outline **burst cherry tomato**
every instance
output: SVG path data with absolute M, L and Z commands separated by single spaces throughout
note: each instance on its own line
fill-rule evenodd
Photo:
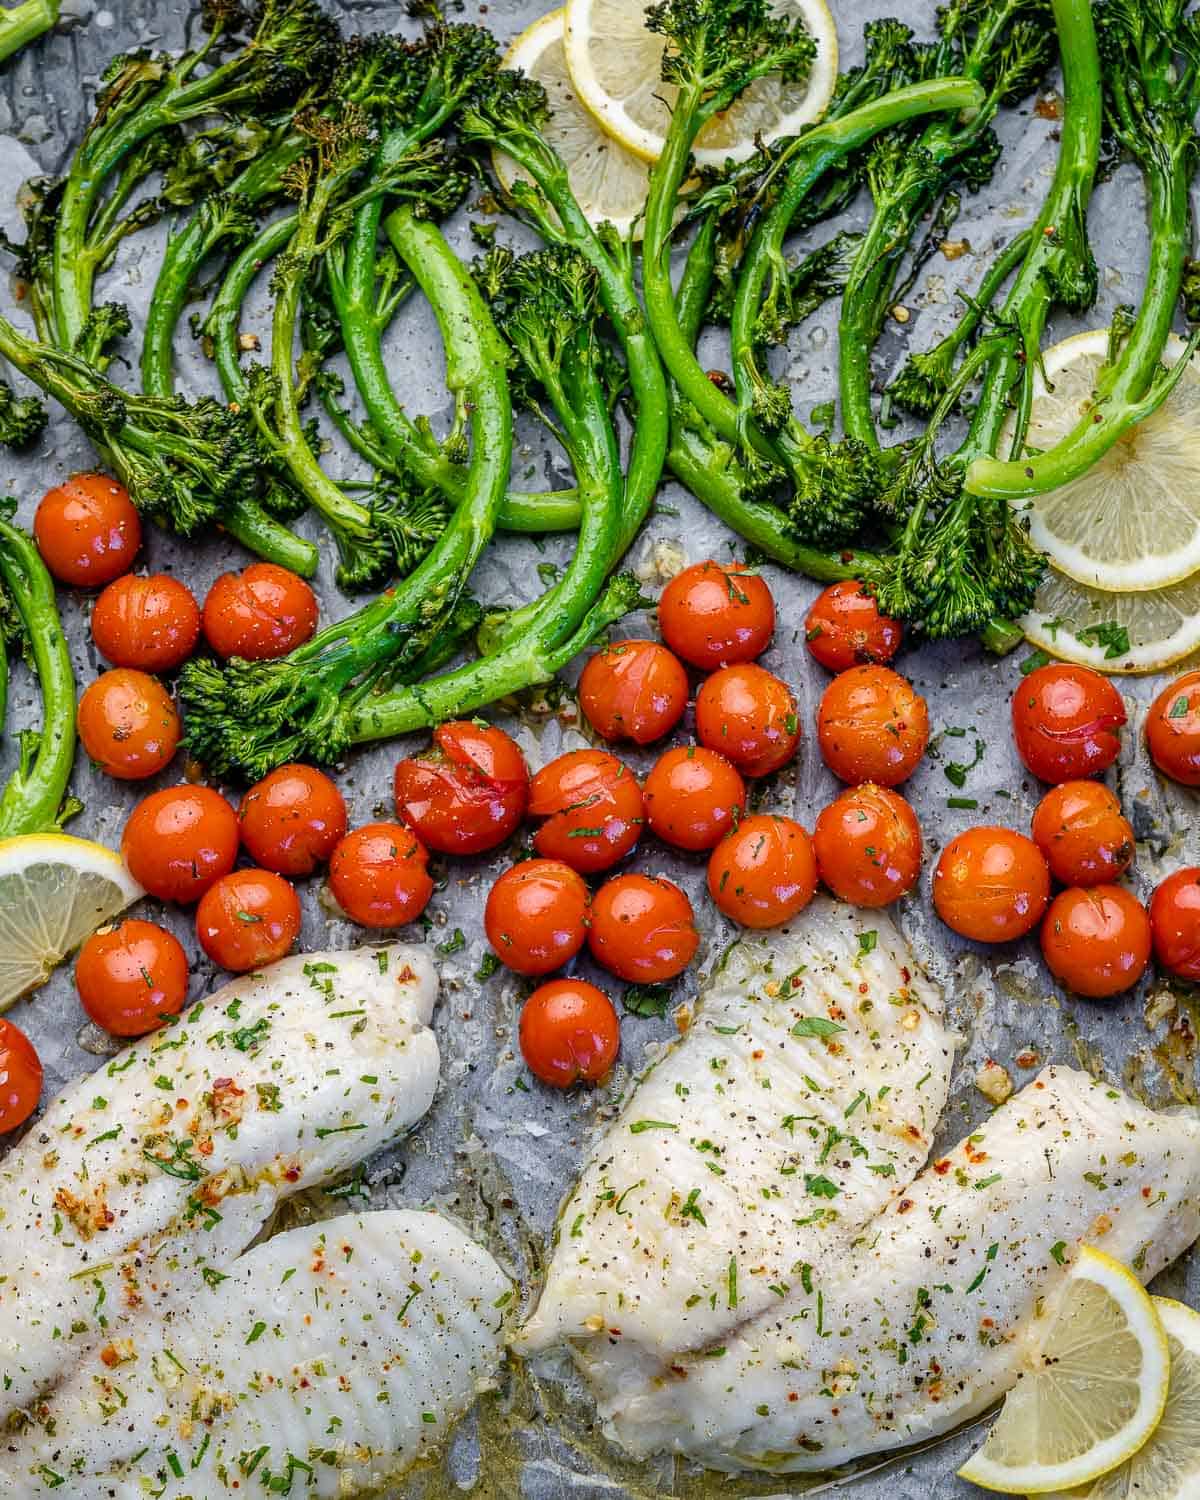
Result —
M 276 873 L 254 869 L 234 871 L 215 882 L 202 897 L 196 911 L 197 938 L 209 959 L 230 972 L 246 972 L 277 961 L 289 953 L 299 934 L 301 922 L 300 902 L 294 888 Z
M 114 1036 L 137 1037 L 159 1028 L 166 1019 L 178 1014 L 186 1001 L 189 975 L 187 959 L 181 944 L 170 932 L 148 921 L 129 919 L 114 927 L 105 927 L 90 936 L 82 946 L 76 963 L 75 980 L 82 1007 L 93 1022 Z
M 644 793 L 647 823 L 663 841 L 680 848 L 695 851 L 712 849 L 746 812 L 746 790 L 741 775 L 725 757 L 705 746 L 673 747 L 661 756 L 645 781 Z
M 485 910 L 485 929 L 490 945 L 506 967 L 524 975 L 542 975 L 568 962 L 584 945 L 588 915 L 589 892 L 580 874 L 559 860 L 535 859 L 521 862 L 501 875 L 489 893 Z
M 314 768 L 298 764 L 280 766 L 245 794 L 238 812 L 242 843 L 257 864 L 278 874 L 295 877 L 308 875 L 329 857 L 347 830 L 347 808 L 341 793 L 329 777 Z
M 617 977 L 636 983 L 656 983 L 671 979 L 687 967 L 700 944 L 688 895 L 669 879 L 627 873 L 607 881 L 594 896 L 588 940 L 593 958 Z
M 180 718 L 168 693 L 155 678 L 134 669 L 116 668 L 105 673 L 88 686 L 80 700 L 78 712 L 78 733 L 88 755 L 99 767 L 118 780 L 139 780 L 155 775 L 172 760 L 181 738 Z
M 583 874 L 592 873 L 611 867 L 634 847 L 641 834 L 644 820 L 643 793 L 630 769 L 606 751 L 578 750 L 560 756 L 534 775 L 530 788 L 529 813 L 547 819 L 534 835 L 534 845 L 540 855 L 562 861 Z
M 23 1031 L 8 1020 L 0 1018 L 0 1132 L 10 1132 L 30 1117 L 37 1105 L 43 1081 L 43 1069 L 35 1049 Z
M 1155 890 L 1150 905 L 1150 916 L 1155 957 L 1163 968 L 1189 981 L 1200 981 L 1200 867 L 1188 867 L 1177 871 L 1162 881 Z
M 56 580 L 73 587 L 101 587 L 129 570 L 141 545 L 140 518 L 123 484 L 100 473 L 79 473 L 46 492 L 37 509 L 33 529 L 40 554 Z
M 394 928 L 415 920 L 423 912 L 433 894 L 434 884 L 428 870 L 428 851 L 411 830 L 398 823 L 377 822 L 355 830 L 340 841 L 330 859 L 329 884 L 336 901 L 348 918 L 362 926 L 373 928 Z
M 434 731 L 431 749 L 398 763 L 393 779 L 397 815 L 413 828 L 428 848 L 451 854 L 465 855 L 486 851 L 504 842 L 518 828 L 529 801 L 529 773 L 518 744 L 501 729 L 472 720 L 444 723 Z
M 1141 903 L 1128 891 L 1117 885 L 1098 885 L 1087 889 L 1071 888 L 1060 892 L 1050 905 L 1041 929 L 1041 949 L 1047 966 L 1058 981 L 1071 992 L 1089 998 L 1106 998 L 1126 991 L 1137 983 L 1149 962 L 1152 943 L 1150 918 Z
M 596 732 L 609 741 L 629 740 L 642 746 L 667 734 L 682 717 L 688 700 L 688 677 L 680 660 L 662 645 L 648 640 L 621 640 L 604 647 L 589 659 L 579 680 L 579 700 L 582 711 Z
M 1173 780 L 1187 786 L 1200 786 L 1200 670 L 1184 674 L 1161 691 L 1152 704 L 1146 721 L 1146 735 L 1149 752 L 1155 764 L 1162 773 Z
M 122 854 L 132 875 L 150 894 L 161 900 L 186 903 L 198 900 L 214 882 L 234 869 L 239 841 L 237 816 L 227 800 L 213 789 L 200 786 L 181 785 L 156 791 L 140 801 L 127 821 L 122 837 Z
M 983 826 L 969 829 L 952 840 L 941 853 L 933 878 L 933 902 L 938 915 L 955 933 L 984 943 L 1016 940 L 1031 931 L 1042 917 L 1050 898 L 1050 873 L 1043 854 L 1029 838 L 1004 828 Z
M 810 654 L 823 666 L 836 674 L 857 665 L 890 663 L 898 651 L 903 634 L 900 622 L 881 614 L 874 596 L 859 581 L 843 581 L 828 586 L 815 600 L 806 617 L 805 640 Z
M 839 675 L 826 687 L 818 709 L 818 742 L 824 762 L 839 778 L 854 785 L 869 781 L 889 788 L 910 777 L 924 754 L 929 735 L 927 704 L 906 679 L 885 666 L 852 667 Z
M 922 857 L 922 838 L 916 815 L 908 802 L 894 790 L 867 783 L 846 790 L 819 814 L 813 837 L 820 879 L 836 895 L 854 906 L 868 908 L 884 907 L 913 889 L 919 876 Z
M 578 1082 L 600 1082 L 611 1070 L 620 1046 L 620 1027 L 616 1011 L 605 993 L 588 982 L 572 979 L 556 979 L 543 984 L 530 995 L 522 1010 L 519 1025 L 519 1041 L 522 1054 L 532 1074 L 549 1086 L 565 1089 Z
M 719 910 L 741 925 L 757 929 L 777 926 L 793 918 L 811 899 L 816 886 L 817 869 L 812 842 L 805 828 L 790 818 L 760 815 L 748 818 L 718 844 L 710 857 L 707 876 L 709 893 Z
M 1031 835 L 1046 858 L 1053 876 L 1065 885 L 1082 887 L 1113 883 L 1133 862 L 1135 847 L 1133 829 L 1122 813 L 1118 799 L 1108 788 L 1095 780 L 1065 782 L 1048 790 L 1033 814 Z
M 193 652 L 200 634 L 200 610 L 192 594 L 183 584 L 163 573 L 144 577 L 128 574 L 107 585 L 95 603 L 91 623 L 93 637 L 100 653 L 117 667 L 135 668 L 149 672 L 169 671 L 182 664 Z
M 205 637 L 215 652 L 225 658 L 236 656 L 252 660 L 272 659 L 286 654 L 313 636 L 318 620 L 317 601 L 310 586 L 299 576 L 277 565 L 261 562 L 250 565 L 239 574 L 226 573 L 219 576 L 210 589 L 204 603 L 202 619 Z
M 744 776 L 761 777 L 778 770 L 794 756 L 801 736 L 795 698 L 785 683 L 753 662 L 721 668 L 706 679 L 696 699 L 696 731 L 701 743 L 725 756 Z
M 1122 697 L 1110 680 L 1093 670 L 1075 665 L 1054 663 L 1036 669 L 1017 688 L 1012 699 L 1012 717 L 1017 750 L 1028 769 L 1041 780 L 1055 784 L 1100 774 L 1115 761 L 1120 749 L 1120 729 L 1128 720 Z
M 659 601 L 659 625 L 667 645 L 686 661 L 707 671 L 728 664 L 751 661 L 761 654 L 769 643 L 775 628 L 775 605 L 767 583 L 738 563 L 723 565 L 709 559 L 685 569 L 665 587 Z

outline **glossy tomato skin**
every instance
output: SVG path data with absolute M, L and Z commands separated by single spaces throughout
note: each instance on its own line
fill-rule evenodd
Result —
M 1194 866 L 1176 871 L 1161 882 L 1154 893 L 1149 907 L 1155 957 L 1161 967 L 1190 981 L 1200 981 L 1200 867 Z
M 327 860 L 347 831 L 348 817 L 344 798 L 332 780 L 319 770 L 300 764 L 289 764 L 277 768 L 244 795 L 237 816 L 242 841 L 249 855 L 263 868 L 288 877 L 306 876 Z
M 867 783 L 848 789 L 819 813 L 814 833 L 814 847 L 821 880 L 834 894 L 853 906 L 871 909 L 887 906 L 913 889 L 920 875 L 923 846 L 918 820 L 910 804 L 895 790 Z
M 1152 943 L 1150 919 L 1143 905 L 1129 892 L 1118 885 L 1098 885 L 1086 889 L 1070 888 L 1059 893 L 1049 907 L 1041 928 L 1041 947 L 1046 964 L 1056 979 L 1071 992 L 1089 998 L 1107 998 L 1127 991 L 1137 983 L 1149 963 Z
M 181 738 L 180 718 L 170 696 L 158 681 L 144 672 L 115 667 L 92 682 L 81 696 L 78 712 L 78 729 L 81 742 L 92 761 L 115 779 L 138 780 L 155 775 L 171 762 Z
M 596 986 L 578 979 L 556 979 L 539 986 L 524 1004 L 519 1023 L 519 1044 L 527 1067 L 542 1083 L 564 1090 L 578 1082 L 597 1083 L 607 1076 L 616 1060 L 620 1042 L 620 1022 L 610 999 Z
M 699 935 L 695 927 L 692 906 L 685 892 L 669 879 L 631 873 L 615 877 L 600 887 L 593 900 L 588 940 L 591 953 L 598 963 L 618 977 L 634 983 L 659 983 L 675 977 L 687 967 L 699 947 Z
M 891 788 L 910 778 L 921 760 L 930 737 L 927 703 L 905 678 L 886 667 L 869 665 L 850 668 L 837 676 L 826 688 L 818 709 L 818 742 L 824 762 L 839 778 L 853 785 L 868 782 Z
M 685 711 L 689 694 L 688 678 L 683 664 L 668 648 L 649 640 L 621 640 L 599 649 L 586 663 L 579 682 L 579 702 L 584 715 L 599 735 L 611 742 L 627 740 L 643 746 L 663 737 L 677 724 Z
M 707 678 L 696 698 L 696 731 L 701 743 L 725 756 L 744 776 L 759 777 L 773 773 L 794 757 L 802 735 L 794 695 L 784 682 L 755 663 L 745 663 L 719 669 Z
M 50 572 L 59 582 L 76 588 L 102 587 L 129 570 L 141 544 L 141 521 L 125 487 L 112 477 L 94 472 L 77 474 L 46 492 L 36 511 L 33 529 L 38 549 Z
M 560 756 L 536 773 L 530 785 L 529 813 L 547 819 L 534 835 L 534 846 L 540 855 L 563 862 L 585 875 L 607 869 L 629 853 L 641 836 L 645 818 L 642 790 L 628 767 L 606 751 L 578 750 Z
M 1093 670 L 1072 664 L 1052 663 L 1034 670 L 1017 688 L 1012 699 L 1012 721 L 1018 753 L 1029 770 L 1042 781 L 1054 784 L 1102 774 L 1117 758 L 1120 748 L 1120 730 L 1128 720 L 1124 703 L 1113 682 Z
M 933 878 L 933 903 L 943 922 L 959 935 L 982 942 L 1003 942 L 1017 940 L 1033 930 L 1043 916 L 1050 899 L 1050 873 L 1043 854 L 1029 838 L 1004 828 L 983 826 L 967 830 L 951 841 L 941 853 Z
M 251 660 L 273 659 L 285 655 L 312 637 L 319 619 L 316 599 L 311 587 L 301 577 L 275 564 L 259 562 L 246 567 L 240 574 L 229 572 L 219 576 L 210 589 L 203 605 L 202 622 L 205 638 L 216 653 L 225 658 L 236 656 Z
M 1031 833 L 1046 858 L 1053 876 L 1064 885 L 1082 887 L 1112 883 L 1131 865 L 1135 852 L 1134 830 L 1122 814 L 1118 798 L 1099 781 L 1085 780 L 1062 783 L 1048 790 L 1033 814 Z
M 858 665 L 890 663 L 899 649 L 904 634 L 900 622 L 880 613 L 875 597 L 859 581 L 836 582 L 822 591 L 809 610 L 805 624 L 805 639 L 808 650 L 815 660 L 832 672 L 839 673 Z
M 1200 787 L 1200 670 L 1184 674 L 1160 692 L 1150 708 L 1146 723 L 1147 747 L 1155 764 L 1164 775 L 1183 785 Z
M 709 672 L 719 666 L 755 660 L 767 647 L 775 629 L 775 606 L 768 584 L 739 563 L 721 564 L 711 559 L 682 570 L 664 589 L 659 602 L 659 623 L 665 642 L 681 659 Z
M 114 1036 L 137 1037 L 151 1032 L 181 1011 L 187 997 L 189 975 L 187 959 L 180 942 L 169 932 L 153 923 L 129 918 L 114 927 L 102 928 L 85 940 L 76 963 L 75 980 L 82 1007 L 93 1022 Z
M 387 928 L 401 926 L 421 916 L 433 893 L 434 884 L 428 870 L 428 851 L 411 830 L 398 823 L 378 822 L 356 829 L 340 841 L 330 857 L 329 884 L 336 901 L 349 919 L 368 928 Z
M 505 966 L 521 974 L 539 976 L 562 966 L 578 953 L 585 941 L 590 895 L 582 876 L 560 860 L 530 859 L 510 868 L 499 877 L 488 895 L 485 911 L 485 930 L 490 945 Z
M 647 823 L 660 838 L 676 847 L 694 851 L 711 850 L 746 812 L 746 787 L 739 772 L 724 756 L 702 745 L 670 748 L 661 756 L 647 778 L 644 790 Z
M 148 672 L 169 672 L 183 663 L 193 653 L 200 634 L 200 610 L 193 595 L 183 584 L 163 573 L 144 577 L 128 573 L 106 586 L 95 603 L 91 621 L 92 636 L 100 653 L 115 666 L 134 668 Z
M 0 1018 L 0 1132 L 9 1132 L 26 1121 L 36 1108 L 42 1087 L 43 1071 L 37 1052 L 23 1031 L 6 1019 Z
M 791 818 L 757 815 L 744 820 L 715 847 L 709 860 L 707 880 L 710 897 L 721 912 L 744 927 L 758 929 L 774 927 L 790 920 L 813 898 L 817 879 L 817 866 L 812 841 L 806 830 Z
M 240 839 L 237 815 L 226 799 L 213 789 L 201 786 L 182 785 L 153 792 L 136 805 L 122 834 L 122 854 L 133 877 L 157 899 L 185 904 L 198 900 L 214 882 L 234 869 Z
M 517 743 L 501 729 L 474 721 L 453 721 L 436 728 L 430 750 L 399 762 L 394 773 L 394 793 L 397 815 L 414 830 L 428 848 L 451 854 L 469 855 L 495 848 L 517 831 L 529 801 L 529 772 Z
M 206 890 L 196 910 L 196 929 L 199 942 L 211 960 L 232 973 L 247 972 L 277 961 L 290 952 L 300 932 L 301 914 L 299 899 L 292 885 L 273 872 L 255 869 L 240 869 L 222 877 Z

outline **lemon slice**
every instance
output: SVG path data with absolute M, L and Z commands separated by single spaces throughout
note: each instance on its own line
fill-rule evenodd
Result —
M 1132 1457 L 1148 1439 L 1163 1415 L 1171 1368 L 1166 1333 L 1152 1301 L 1131 1271 L 1107 1255 L 1084 1246 L 1051 1311 L 1049 1323 L 1037 1347 L 1031 1350 L 1021 1377 L 1009 1393 L 982 1449 L 959 1472 L 959 1476 L 983 1487 L 1009 1494 L 1044 1494 L 1086 1484 Z
M 35 834 L 0 841 L 0 1011 L 8 1008 L 16 999 L 45 982 L 55 967 L 94 931 L 144 894 L 117 854 L 99 844 L 62 834 Z
M 577 94 L 605 132 L 641 159 L 653 163 L 661 153 L 677 89 L 661 80 L 664 39 L 645 28 L 643 0 L 569 0 L 564 10 L 566 63 Z M 825 113 L 837 79 L 838 53 L 836 25 L 824 0 L 775 0 L 775 12 L 789 19 L 803 18 L 817 46 L 807 79 L 786 86 L 775 76 L 753 82 L 729 110 L 709 122 L 699 136 L 694 151 L 696 166 L 720 166 L 727 160 L 742 161 L 754 154 L 759 138 L 765 143 L 793 134 Z
M 1054 657 L 1085 665 L 1107 674 L 1117 675 L 1158 672 L 1178 663 L 1200 649 L 1200 575 L 1159 590 L 1128 593 L 1111 593 L 1087 588 L 1052 570 L 1038 591 L 1033 610 L 1019 621 L 1029 641 Z

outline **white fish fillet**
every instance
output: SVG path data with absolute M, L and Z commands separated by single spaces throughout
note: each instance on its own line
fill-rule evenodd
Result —
M 724 1340 L 724 1355 L 679 1361 L 678 1374 L 625 1391 L 607 1410 L 620 1441 L 635 1454 L 673 1448 L 717 1469 L 817 1470 L 940 1435 L 985 1409 L 1011 1386 L 1040 1328 L 1039 1299 L 1053 1299 L 1079 1244 L 1089 1243 L 1128 1263 L 1147 1282 L 1200 1234 L 1200 1121 L 1195 1114 L 1158 1115 L 1081 1072 L 1051 1067 L 1003 1106 L 980 1129 L 931 1166 L 865 1230 L 849 1255 L 828 1257 L 781 1304 Z
M 453 1224 L 435 1213 L 383 1211 L 337 1218 L 278 1235 L 230 1264 L 225 1281 L 202 1292 L 192 1306 L 156 1319 L 144 1313 L 126 1325 L 126 1336 L 106 1363 L 95 1352 L 38 1409 L 34 1425 L 0 1449 L 0 1492 L 26 1496 L 59 1491 L 75 1500 L 135 1500 L 275 1493 L 337 1498 L 379 1489 L 435 1449 L 501 1363 L 503 1310 L 512 1294 L 508 1279 L 491 1256 Z

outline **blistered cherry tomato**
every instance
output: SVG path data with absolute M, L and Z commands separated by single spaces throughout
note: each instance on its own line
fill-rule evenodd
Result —
M 839 778 L 854 785 L 869 781 L 887 787 L 898 785 L 912 775 L 923 755 L 930 735 L 927 704 L 906 679 L 885 666 L 852 667 L 839 675 L 826 687 L 818 709 L 818 743 L 825 763 Z
M 167 691 L 155 678 L 134 669 L 116 668 L 105 673 L 88 686 L 80 700 L 78 712 L 78 733 L 85 750 L 94 763 L 116 779 L 137 780 L 155 775 L 172 760 L 182 735 L 179 715 Z
M 1036 845 L 1023 835 L 1004 828 L 983 826 L 969 829 L 952 840 L 943 851 L 934 872 L 932 894 L 936 912 L 951 929 L 965 937 L 986 943 L 1016 940 L 1034 929 L 1045 911 L 1050 898 L 1050 875 L 1046 860 Z
M 1085 780 L 1062 783 L 1050 789 L 1036 808 L 1032 820 L 1032 837 L 1046 858 L 1053 876 L 1066 886 L 1085 886 L 1112 883 L 1131 865 L 1135 852 L 1133 829 L 1122 813 L 1118 798 L 1099 781 Z
M 1183 785 L 1200 787 L 1200 671 L 1192 671 L 1184 674 L 1160 692 L 1151 706 L 1146 720 L 1146 735 L 1149 752 L 1155 764 L 1164 775 Z
M 1034 670 L 1017 688 L 1012 699 L 1012 720 L 1018 753 L 1027 767 L 1038 779 L 1055 784 L 1100 774 L 1116 760 L 1120 749 L 1120 729 L 1127 721 L 1126 706 L 1112 681 L 1086 667 L 1054 662 Z
M 237 814 L 243 844 L 257 864 L 276 873 L 293 877 L 311 874 L 318 865 L 328 860 L 347 828 L 347 808 L 341 793 L 329 777 L 308 765 L 290 764 L 277 768 L 245 794 Z
M 811 655 L 823 666 L 837 674 L 857 665 L 889 663 L 895 656 L 901 643 L 903 631 L 900 622 L 880 613 L 875 596 L 858 581 L 841 581 L 828 586 L 815 600 L 806 617 L 805 641 Z
M 151 672 L 169 671 L 182 664 L 192 654 L 200 634 L 200 610 L 192 594 L 183 584 L 163 573 L 144 577 L 128 574 L 107 585 L 95 603 L 90 626 L 97 648 L 113 665 Z
M 923 848 L 919 824 L 911 805 L 896 791 L 866 783 L 846 790 L 819 814 L 814 833 L 814 846 L 821 880 L 836 895 L 856 907 L 875 908 L 886 906 L 911 890 L 919 877 Z
M 696 731 L 701 743 L 725 756 L 745 776 L 762 777 L 779 769 L 795 755 L 801 736 L 795 698 L 785 683 L 753 662 L 721 668 L 706 679 L 696 699 Z
M 740 925 L 756 929 L 774 927 L 791 919 L 813 898 L 818 872 L 811 838 L 800 824 L 786 817 L 758 815 L 745 819 L 715 847 L 710 858 L 707 876 L 709 893 L 719 910 Z
M 746 787 L 739 772 L 724 756 L 704 746 L 675 747 L 663 753 L 647 778 L 644 789 L 646 820 L 654 832 L 666 842 L 680 848 L 696 851 L 712 849 L 743 815 L 746 807 Z
M 198 900 L 215 881 L 232 870 L 237 858 L 239 836 L 237 815 L 226 799 L 213 789 L 201 786 L 181 785 L 151 793 L 135 807 L 122 832 L 122 853 L 131 874 L 150 894 L 161 900 L 186 903 Z
M 76 987 L 84 1010 L 93 1022 L 114 1036 L 137 1037 L 154 1030 L 182 1009 L 187 997 L 189 974 L 186 954 L 177 939 L 162 927 L 144 920 L 128 919 L 113 927 L 105 927 L 92 934 L 81 947 L 75 970 Z
M 1041 928 L 1041 947 L 1045 962 L 1056 979 L 1071 992 L 1089 998 L 1106 998 L 1126 991 L 1137 983 L 1149 962 L 1152 944 L 1150 919 L 1143 905 L 1129 892 L 1118 885 L 1099 885 L 1084 889 L 1073 887 L 1059 893 L 1050 905 Z
M 11 1131 L 28 1119 L 36 1108 L 42 1087 L 43 1071 L 37 1052 L 23 1031 L 6 1019 L 0 1018 L 0 1132 Z
M 584 715 L 598 734 L 608 741 L 629 740 L 642 746 L 663 737 L 676 725 L 686 709 L 689 689 L 686 671 L 679 659 L 659 643 L 646 640 L 624 640 L 614 642 L 595 653 L 585 666 L 579 682 L 579 702 Z
M 700 945 L 691 903 L 683 890 L 667 878 L 630 873 L 608 880 L 594 896 L 588 935 L 589 948 L 594 958 L 617 977 L 636 983 L 658 983 L 675 977 L 688 965 Z
M 433 895 L 434 884 L 428 870 L 428 851 L 411 830 L 398 823 L 377 822 L 350 832 L 335 848 L 330 858 L 329 877 L 330 890 L 348 919 L 369 928 L 394 928 L 417 919 Z
M 213 651 L 225 658 L 236 656 L 252 660 L 274 659 L 286 654 L 313 636 L 318 620 L 318 606 L 311 587 L 299 576 L 272 563 L 253 563 L 239 574 L 228 572 L 217 577 L 204 602 L 202 618 L 204 634 Z
M 579 750 L 563 754 L 535 774 L 530 785 L 529 813 L 547 819 L 533 836 L 534 848 L 544 857 L 558 859 L 585 875 L 609 868 L 629 852 L 641 836 L 644 820 L 643 793 L 630 769 L 607 751 Z
M 1200 981 L 1200 867 L 1187 867 L 1174 872 L 1158 885 L 1149 904 L 1155 957 L 1163 968 L 1189 981 Z
M 465 855 L 486 851 L 504 842 L 518 828 L 529 801 L 529 774 L 522 752 L 514 740 L 499 728 L 476 721 L 454 721 L 437 727 L 429 750 L 398 763 L 394 775 L 394 794 L 398 817 L 411 826 L 428 848 L 451 854 Z
M 519 1043 L 524 1060 L 532 1073 L 549 1086 L 565 1089 L 578 1082 L 599 1082 L 610 1072 L 620 1045 L 620 1025 L 615 1009 L 605 993 L 592 984 L 577 979 L 556 979 L 539 986 L 524 1003 L 519 1022 Z
M 542 975 L 564 965 L 583 947 L 588 916 L 589 892 L 580 874 L 559 860 L 535 859 L 522 862 L 503 873 L 490 890 L 485 909 L 485 929 L 490 946 L 507 967 L 524 975 Z
M 300 903 L 294 888 L 277 874 L 265 870 L 243 869 L 227 874 L 210 886 L 202 897 L 196 911 L 196 927 L 199 943 L 212 961 L 230 972 L 246 972 L 279 960 L 290 952 L 299 934 L 301 922 Z
M 659 625 L 667 645 L 688 663 L 706 670 L 755 659 L 768 646 L 775 628 L 775 606 L 768 584 L 739 563 L 722 564 L 709 559 L 683 570 L 663 590 L 659 603 Z
M 141 544 L 141 521 L 126 489 L 119 481 L 100 473 L 80 473 L 47 491 L 37 508 L 33 529 L 40 554 L 50 572 L 59 582 L 76 587 L 101 587 L 129 570 Z

